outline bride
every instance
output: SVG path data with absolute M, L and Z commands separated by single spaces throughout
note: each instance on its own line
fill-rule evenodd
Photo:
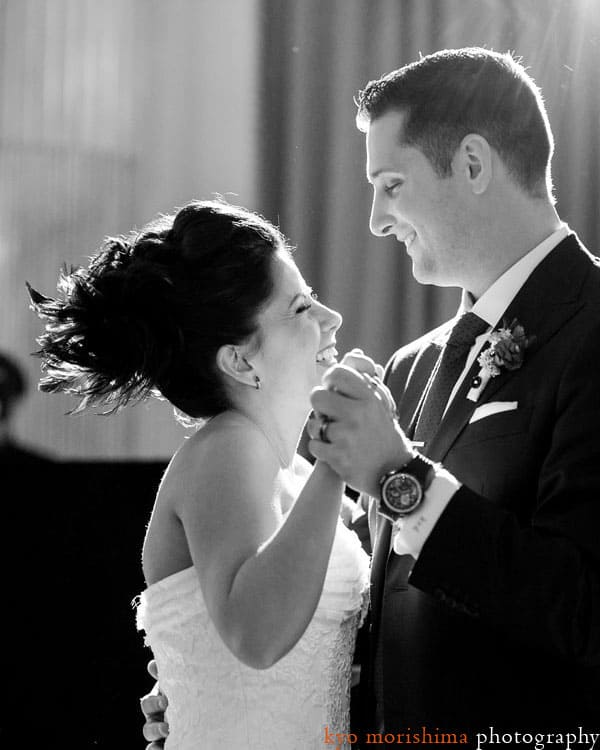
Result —
M 328 733 L 348 734 L 351 665 L 356 633 L 367 604 L 368 560 L 355 534 L 343 525 L 340 515 L 344 484 L 324 462 L 313 467 L 295 452 L 309 409 L 309 395 L 336 356 L 335 339 L 342 317 L 318 301 L 302 277 L 280 232 L 259 215 L 219 201 L 194 201 L 173 216 L 163 216 L 131 236 L 108 239 L 86 268 L 61 276 L 58 301 L 30 289 L 34 309 L 49 322 L 39 341 L 45 374 L 41 390 L 73 392 L 83 398 L 78 408 L 105 403 L 117 408 L 153 393 L 169 400 L 181 416 L 202 426 L 176 451 L 161 482 L 145 538 L 142 563 L 146 586 L 139 599 L 137 621 L 157 662 L 161 689 L 168 699 L 166 749 L 229 748 L 321 748 Z

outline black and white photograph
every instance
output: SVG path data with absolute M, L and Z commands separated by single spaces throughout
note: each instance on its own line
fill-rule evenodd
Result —
M 479 750 L 593 750 L 600 745 L 600 9 L 598 0 L 0 0 L 0 458 L 3 505 L 0 747 L 56 747 L 68 750 L 335 750 L 450 745 Z

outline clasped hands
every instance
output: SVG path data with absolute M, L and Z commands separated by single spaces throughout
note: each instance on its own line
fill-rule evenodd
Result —
M 344 356 L 341 362 L 328 369 L 323 378 L 322 386 L 315 388 L 311 395 L 312 413 L 307 424 L 307 430 L 310 440 L 308 447 L 314 457 L 326 463 L 352 488 L 376 497 L 379 491 L 379 478 L 388 471 L 406 464 L 415 454 L 412 445 L 397 422 L 395 402 L 389 390 L 382 381 L 383 368 L 357 348 Z

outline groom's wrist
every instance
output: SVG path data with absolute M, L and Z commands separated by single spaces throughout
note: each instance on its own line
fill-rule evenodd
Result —
M 388 458 L 377 465 L 377 470 L 369 479 L 368 485 L 362 489 L 371 497 L 378 498 L 380 495 L 381 480 L 384 476 L 389 473 L 396 470 L 400 470 L 420 455 L 407 438 L 397 423 L 394 423 L 395 431 L 391 440 L 388 445 Z
M 397 554 L 410 554 L 416 559 L 420 553 L 426 541 L 446 507 L 456 492 L 462 485 L 456 478 L 441 466 L 437 464 L 434 476 L 426 492 L 422 503 L 416 511 L 395 524 L 395 530 L 393 546 L 394 550 Z

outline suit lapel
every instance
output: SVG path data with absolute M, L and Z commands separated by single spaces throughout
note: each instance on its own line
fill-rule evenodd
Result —
M 450 324 L 432 340 L 422 351 L 417 358 L 407 381 L 405 392 L 398 407 L 399 422 L 410 439 L 413 437 L 418 417 L 424 400 L 435 372 L 436 366 L 445 340 L 451 328 Z
M 527 280 L 506 311 L 504 318 L 509 325 L 516 317 L 528 336 L 535 336 L 535 340 L 525 354 L 524 368 L 552 337 L 577 311 L 581 305 L 578 299 L 580 290 L 589 270 L 589 254 L 580 245 L 575 235 L 569 235 L 544 259 Z M 426 449 L 427 456 L 435 461 L 442 461 L 466 425 L 477 407 L 489 401 L 508 381 L 523 370 L 503 371 L 489 382 L 476 404 L 466 398 L 471 381 L 480 369 L 477 360 L 471 368 L 449 407 L 437 431 Z

